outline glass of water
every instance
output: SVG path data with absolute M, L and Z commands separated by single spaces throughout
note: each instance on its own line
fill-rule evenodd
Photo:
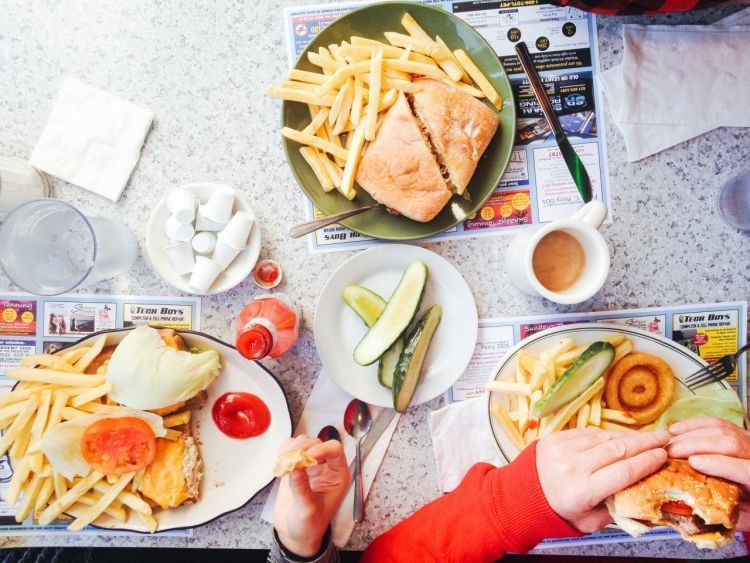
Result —
M 55 199 L 37 199 L 18 206 L 9 213 L 0 227 L 0 265 L 10 280 L 25 291 L 40 295 L 56 295 L 71 291 L 85 283 L 90 284 L 122 274 L 130 268 L 137 256 L 137 242 L 132 232 L 125 226 L 110 219 L 95 217 L 87 217 L 70 204 Z
M 732 227 L 742 230 L 750 230 L 750 171 L 731 179 L 720 189 L 718 200 L 719 211 L 724 221 Z

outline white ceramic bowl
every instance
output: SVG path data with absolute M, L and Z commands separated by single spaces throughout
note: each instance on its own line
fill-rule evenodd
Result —
M 154 209 L 148 222 L 146 238 L 146 250 L 155 271 L 168 283 L 180 291 L 187 293 L 194 293 L 189 286 L 189 275 L 182 276 L 175 271 L 166 254 L 162 249 L 171 243 L 164 231 L 164 224 L 170 213 L 164 198 Z M 234 288 L 250 276 L 260 253 L 261 239 L 260 229 L 256 219 L 251 231 L 247 246 L 236 258 L 225 271 L 220 274 L 206 293 L 213 294 L 224 292 Z M 193 192 L 202 204 L 208 201 L 212 191 L 217 185 L 209 183 L 193 183 L 181 187 Z M 233 212 L 240 210 L 252 212 L 251 208 L 238 192 L 235 198 Z
M 221 373 L 208 388 L 208 399 L 204 407 L 193 410 L 191 424 L 197 440 L 203 464 L 203 477 L 200 497 L 197 502 L 172 509 L 155 511 L 155 516 L 159 524 L 159 531 L 190 528 L 202 525 L 244 506 L 274 479 L 273 468 L 279 446 L 292 432 L 291 416 L 283 389 L 273 375 L 258 363 L 245 359 L 231 346 L 217 339 L 198 332 L 180 331 L 186 343 L 202 349 L 213 348 L 221 355 Z M 233 439 L 222 433 L 212 420 L 211 407 L 220 396 L 231 391 L 240 391 L 255 394 L 265 402 L 271 413 L 271 424 L 264 434 L 250 439 Z M 120 522 L 105 515 L 96 523 L 98 528 L 147 532 L 143 522 L 131 511 L 126 522 Z M 132 329 L 119 329 L 107 332 L 107 346 L 119 343 Z M 66 351 L 84 345 L 103 333 L 96 333 L 79 341 Z

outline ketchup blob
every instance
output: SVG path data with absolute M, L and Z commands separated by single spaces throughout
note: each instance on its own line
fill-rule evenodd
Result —
M 261 435 L 270 427 L 271 415 L 267 406 L 258 396 L 244 392 L 228 392 L 217 399 L 212 408 L 212 417 L 218 428 L 225 434 L 233 438 L 244 439 Z

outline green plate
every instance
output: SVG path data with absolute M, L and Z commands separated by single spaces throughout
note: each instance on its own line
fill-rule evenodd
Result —
M 410 240 L 424 238 L 450 229 L 480 209 L 493 192 L 506 168 L 512 151 L 516 131 L 515 110 L 510 83 L 495 52 L 481 35 L 461 19 L 441 9 L 408 2 L 390 2 L 367 6 L 351 12 L 332 23 L 316 36 L 301 55 L 294 68 L 313 71 L 320 70 L 307 60 L 308 51 L 332 44 L 338 44 L 354 35 L 385 41 L 384 31 L 406 32 L 399 23 L 403 14 L 408 11 L 431 37 L 439 35 L 452 50 L 460 48 L 465 50 L 504 99 L 503 109 L 500 113 L 500 127 L 481 159 L 468 187 L 471 200 L 455 196 L 433 221 L 422 223 L 388 213 L 385 209 L 378 209 L 344 220 L 341 224 L 364 235 L 385 240 Z M 357 185 L 357 196 L 351 202 L 335 190 L 328 193 L 323 191 L 316 177 L 299 152 L 299 144 L 283 137 L 285 154 L 295 177 L 307 196 L 319 210 L 328 215 L 363 206 L 374 202 L 370 195 Z M 282 125 L 296 129 L 302 129 L 311 121 L 306 104 L 284 101 L 282 105 Z

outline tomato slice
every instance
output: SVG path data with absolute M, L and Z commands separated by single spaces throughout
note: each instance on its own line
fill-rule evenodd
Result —
M 107 475 L 117 476 L 141 470 L 147 467 L 154 459 L 156 448 L 156 437 L 150 425 L 142 419 L 134 417 L 118 417 L 99 420 L 85 429 L 81 439 L 81 452 L 84 459 L 93 469 Z
M 683 502 L 679 501 L 670 501 L 663 503 L 661 508 L 662 512 L 665 512 L 680 515 L 687 516 L 691 516 L 693 513 L 693 509 L 687 504 Z
M 231 437 L 243 439 L 257 436 L 265 432 L 270 425 L 271 419 L 270 411 L 266 405 L 258 396 L 243 392 L 229 392 L 221 396 L 214 404 L 212 408 L 212 417 L 218 428 L 225 434 Z

